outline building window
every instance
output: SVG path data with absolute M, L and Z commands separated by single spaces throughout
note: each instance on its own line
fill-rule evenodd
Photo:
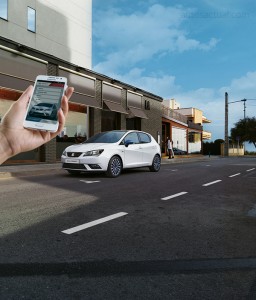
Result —
M 0 0 L 0 18 L 7 20 L 8 15 L 7 11 L 8 13 L 8 0 Z
M 30 7 L 28 7 L 28 12 L 27 10 L 28 14 L 27 16 L 28 18 L 28 26 L 27 28 L 29 31 L 36 32 L 36 13 L 35 9 L 34 9 Z

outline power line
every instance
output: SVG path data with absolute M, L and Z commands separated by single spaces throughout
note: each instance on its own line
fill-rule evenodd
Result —
M 246 101 L 256 101 L 256 99 L 245 99 L 245 98 L 240 100 L 229 102 L 228 103 L 228 104 L 240 102 L 243 102 L 244 110 L 243 109 L 244 113 L 244 120 L 246 117 Z M 252 106 L 251 104 L 250 106 Z

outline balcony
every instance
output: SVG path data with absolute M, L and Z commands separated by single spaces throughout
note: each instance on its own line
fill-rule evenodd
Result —
M 210 140 L 211 138 L 211 132 L 205 131 L 203 131 L 203 135 L 202 136 L 203 140 Z
M 171 109 L 163 105 L 162 106 L 162 116 L 167 118 L 168 119 L 174 119 L 172 120 L 177 121 L 183 123 L 188 124 L 188 118 L 186 116 L 179 113 L 174 110 Z
M 188 128 L 195 129 L 201 131 L 203 130 L 203 126 L 201 124 L 190 122 L 192 121 L 188 121 Z

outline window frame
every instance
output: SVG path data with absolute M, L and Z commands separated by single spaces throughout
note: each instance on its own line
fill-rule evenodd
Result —
M 152 140 L 151 139 L 150 135 L 146 134 L 148 133 L 141 132 L 136 133 L 138 134 L 139 138 L 141 144 L 146 144 L 151 143 Z M 147 138 L 142 138 L 145 137 Z
M 8 0 L 1 0 L 6 2 L 2 4 L 6 4 L 6 16 L 0 14 L 0 19 L 7 21 L 8 21 Z
M 31 32 L 36 33 L 36 10 L 33 8 L 29 6 L 27 8 L 27 30 Z M 33 17 L 33 21 L 30 17 L 32 17 L 32 14 L 31 16 L 30 12 L 34 12 Z M 32 29 L 31 22 L 33 22 L 33 27 Z

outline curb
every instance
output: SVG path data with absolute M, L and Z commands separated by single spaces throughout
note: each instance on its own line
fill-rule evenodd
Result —
M 56 163 L 54 164 L 45 164 L 37 165 L 39 164 L 31 165 L 19 165 L 5 166 L 1 166 L 0 169 L 1 171 L 1 167 L 6 170 L 1 172 L 0 170 L 0 180 L 3 179 L 18 177 L 22 177 L 42 175 L 51 173 L 60 173 L 64 171 L 61 167 L 61 163 Z M 162 160 L 161 165 L 186 163 L 192 162 L 202 161 L 211 161 L 211 160 L 219 158 L 218 156 L 216 157 L 210 157 L 212 158 L 202 156 L 200 157 L 176 157 L 173 159 L 169 159 L 166 157 L 162 157 Z M 19 170 L 11 170 L 14 169 L 14 168 Z
M 34 176 L 47 174 L 51 173 L 58 173 L 62 171 L 62 169 L 58 169 L 54 168 L 55 169 L 44 169 L 32 170 L 28 170 L 13 172 L 0 172 L 0 180 L 3 179 L 18 177 L 23 177 Z

